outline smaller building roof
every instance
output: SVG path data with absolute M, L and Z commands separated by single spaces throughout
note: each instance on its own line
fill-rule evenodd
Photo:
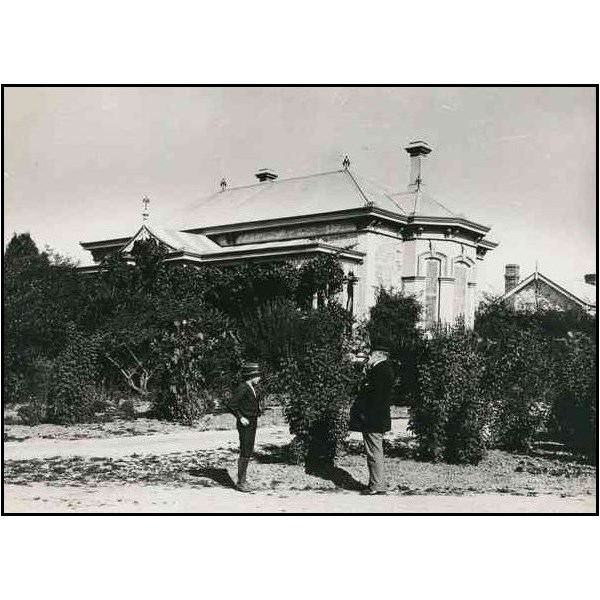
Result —
M 519 282 L 513 289 L 503 295 L 501 299 L 506 300 L 514 296 L 537 280 L 541 281 L 557 292 L 583 308 L 595 308 L 596 304 L 593 287 L 583 282 L 579 282 L 589 289 L 590 293 L 583 287 L 575 282 L 568 284 L 561 285 L 536 270 L 527 277 Z

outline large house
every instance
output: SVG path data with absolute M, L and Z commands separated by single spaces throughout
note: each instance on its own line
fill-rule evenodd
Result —
M 452 323 L 461 315 L 467 324 L 473 324 L 478 261 L 498 245 L 486 237 L 490 229 L 450 210 L 430 194 L 423 178 L 423 163 L 432 150 L 426 142 L 413 141 L 405 148 L 410 158 L 409 184 L 405 190 L 393 192 L 360 176 L 351 167 L 347 156 L 339 170 L 280 180 L 273 170 L 263 169 L 256 173 L 256 184 L 230 188 L 223 179 L 219 191 L 193 204 L 178 223 L 169 227 L 146 220 L 132 236 L 81 243 L 97 263 L 111 252 L 128 253 L 136 240 L 151 237 L 157 239 L 168 252 L 166 261 L 194 266 L 235 264 L 244 261 L 273 261 L 287 259 L 299 262 L 318 255 L 336 255 L 343 266 L 348 282 L 340 299 L 358 315 L 364 315 L 373 304 L 379 286 L 391 287 L 417 296 L 424 305 L 424 325 L 429 326 L 437 322 Z
M 505 269 L 505 293 L 500 299 L 519 311 L 536 310 L 542 308 L 560 310 L 583 310 L 587 312 L 595 312 L 596 308 L 595 297 L 595 274 L 586 275 L 584 278 L 566 283 L 559 284 L 537 270 L 524 278 L 520 279 L 520 267 L 516 264 L 506 264 Z

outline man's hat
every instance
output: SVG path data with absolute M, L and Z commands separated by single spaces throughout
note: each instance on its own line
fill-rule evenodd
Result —
M 259 364 L 254 362 L 246 362 L 242 367 L 242 375 L 247 378 L 255 377 L 260 375 Z
M 379 342 L 375 343 L 371 343 L 371 352 L 379 351 L 380 352 L 384 352 L 388 354 L 390 353 L 390 346 L 388 343 L 384 342 Z

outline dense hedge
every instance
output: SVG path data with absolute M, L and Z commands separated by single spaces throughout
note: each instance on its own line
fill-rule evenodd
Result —
M 54 423 L 73 423 L 86 421 L 91 419 L 97 409 L 95 387 L 97 368 L 97 340 L 84 335 L 74 327 L 70 326 L 69 331 L 69 340 L 67 346 L 59 355 L 54 362 L 49 384 L 47 403 L 47 421 Z
M 303 460 L 308 471 L 317 471 L 332 465 L 344 439 L 347 435 L 350 405 L 357 392 L 359 375 L 353 364 L 345 358 L 339 348 L 331 345 L 310 347 L 304 354 L 291 358 L 277 376 L 277 385 L 285 396 L 284 413 L 292 434 L 296 436 L 294 444 L 298 459 Z
M 553 425 L 560 439 L 570 447 L 596 461 L 597 443 L 597 355 L 596 341 L 591 337 L 582 333 L 573 333 L 556 343 L 556 351 L 561 357 L 558 370 L 556 399 L 553 408 Z
M 318 312 L 331 309 L 343 282 L 343 272 L 336 257 L 315 258 L 299 266 L 290 262 L 268 264 L 258 263 L 198 269 L 164 264 L 165 249 L 153 240 L 140 240 L 133 245 L 134 266 L 129 265 L 121 254 L 107 257 L 97 274 L 80 276 L 74 265 L 51 253 L 40 253 L 28 234 L 13 237 L 5 253 L 4 311 L 7 318 L 3 364 L 5 402 L 31 402 L 32 393 L 45 384 L 38 365 L 57 359 L 57 367 L 51 383 L 48 417 L 56 421 L 74 421 L 91 415 L 82 398 L 84 388 L 90 398 L 97 396 L 95 389 L 128 391 L 153 400 L 157 415 L 189 421 L 227 394 L 232 381 L 236 378 L 242 358 L 258 360 L 274 369 L 319 338 L 338 337 L 344 332 L 331 330 L 331 320 Z M 190 345 L 181 325 L 185 322 L 187 331 L 201 323 L 193 334 L 204 336 L 201 344 Z M 28 422 L 40 413 L 38 404 L 27 413 Z M 316 296 L 319 311 L 312 311 L 312 299 Z M 173 323 L 180 323 L 180 331 L 173 332 Z M 72 382 L 79 381 L 80 391 Z
M 240 369 L 242 360 L 238 341 L 227 327 L 228 321 L 213 310 L 204 315 L 203 319 L 177 321 L 152 343 L 152 350 L 156 356 L 157 368 L 157 389 L 153 399 L 153 408 L 156 416 L 189 424 L 205 413 L 215 408 L 215 397 L 224 397 L 232 386 L 232 381 Z
M 482 343 L 481 354 L 485 361 L 485 370 L 482 382 L 486 398 L 488 419 L 491 435 L 491 445 L 511 451 L 527 451 L 531 449 L 535 436 L 546 424 L 552 408 L 553 395 L 556 385 L 555 357 L 551 354 L 549 341 L 536 331 L 518 330 L 508 330 L 506 334 L 495 340 L 488 340 Z
M 411 405 L 411 423 L 423 458 L 456 462 L 476 462 L 482 457 L 484 444 L 516 451 L 530 450 L 539 431 L 545 429 L 575 450 L 595 459 L 597 401 L 596 318 L 579 311 L 540 310 L 521 314 L 494 300 L 481 305 L 475 319 L 475 336 L 461 330 L 439 331 L 426 343 L 417 325 L 421 309 L 417 300 L 390 290 L 380 290 L 367 322 L 357 325 L 334 300 L 343 283 L 343 272 L 335 257 L 317 258 L 299 266 L 288 262 L 194 269 L 164 264 L 164 249 L 151 240 L 137 242 L 132 250 L 137 264 L 131 268 L 120 256 L 109 257 L 98 275 L 80 276 L 71 262 L 50 252 L 39 252 L 28 234 L 14 235 L 4 254 L 3 308 L 4 312 L 3 401 L 26 403 L 20 412 L 26 422 L 72 422 L 91 418 L 102 403 L 97 391 L 99 384 L 114 389 L 128 387 L 144 397 L 153 396 L 156 415 L 189 422 L 226 396 L 243 360 L 259 360 L 286 401 L 286 413 L 303 457 L 310 462 L 331 461 L 345 433 L 346 408 L 353 398 L 356 374 L 346 356 L 370 346 L 387 346 L 399 376 L 393 401 Z
M 493 300 L 480 307 L 475 319 L 475 330 L 481 339 L 481 351 L 485 361 L 483 385 L 487 400 L 487 413 L 492 445 L 515 451 L 529 451 L 538 433 L 544 430 L 573 449 L 595 460 L 596 454 L 597 378 L 596 348 L 597 317 L 579 310 L 561 311 L 545 309 L 527 312 L 520 312 Z
M 473 336 L 460 328 L 449 331 L 438 331 L 423 346 L 418 359 L 418 387 L 414 400 L 409 409 L 409 426 L 416 438 L 419 456 L 425 460 L 475 464 L 484 457 L 484 430 L 485 422 L 484 399 L 481 387 L 483 364 Z

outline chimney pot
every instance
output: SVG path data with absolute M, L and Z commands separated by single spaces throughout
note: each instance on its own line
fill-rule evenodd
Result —
M 520 278 L 520 266 L 517 264 L 505 264 L 505 293 L 507 293 L 517 286 L 519 282 Z
M 261 182 L 270 181 L 274 180 L 278 178 L 278 176 L 273 170 L 265 168 L 266 169 L 260 169 L 254 176 Z
M 405 151 L 410 155 L 410 164 L 409 187 L 410 191 L 418 191 L 423 184 L 423 167 L 422 162 L 424 157 L 431 153 L 432 149 L 427 142 L 420 140 L 413 140 L 405 147 Z

